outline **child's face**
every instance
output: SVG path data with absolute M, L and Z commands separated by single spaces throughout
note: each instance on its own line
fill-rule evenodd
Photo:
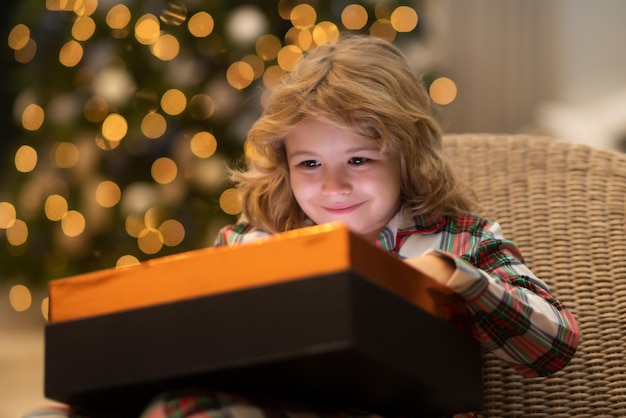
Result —
M 375 141 L 355 134 L 349 131 L 319 120 L 308 120 L 298 125 L 285 139 L 285 143 L 291 188 L 300 207 L 317 225 L 334 221 L 343 221 L 350 230 L 373 240 L 398 210 L 400 205 L 401 179 L 399 163 L 386 153 L 381 153 Z

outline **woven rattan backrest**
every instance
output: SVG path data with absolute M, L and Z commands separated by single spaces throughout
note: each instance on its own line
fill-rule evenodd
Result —
M 463 176 L 475 190 L 484 208 L 483 215 L 501 223 L 506 236 L 518 244 L 532 270 L 550 286 L 554 294 L 573 311 L 581 328 L 581 341 L 575 358 L 565 369 L 548 378 L 522 378 L 491 354 L 486 356 L 484 372 L 486 409 L 482 417 L 626 417 L 626 154 L 596 149 L 542 137 L 476 134 L 446 135 L 444 146 L 457 164 Z

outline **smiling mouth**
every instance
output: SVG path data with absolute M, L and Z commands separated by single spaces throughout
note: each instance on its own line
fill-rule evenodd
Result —
M 360 207 L 363 203 L 360 203 L 356 204 L 337 205 L 331 206 L 322 206 L 322 209 L 332 214 L 346 214 L 352 212 Z

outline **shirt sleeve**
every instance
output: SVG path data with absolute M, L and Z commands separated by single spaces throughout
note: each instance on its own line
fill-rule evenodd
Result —
M 570 311 L 552 295 L 548 286 L 533 274 L 525 264 L 518 248 L 513 242 L 504 239 L 498 223 L 490 223 L 467 254 L 457 256 L 438 250 L 431 250 L 450 258 L 456 263 L 456 269 L 446 285 L 464 298 L 470 316 L 473 335 L 483 347 L 505 360 L 512 363 L 514 368 L 524 376 L 546 376 L 552 374 L 566 366 L 574 355 L 579 338 L 578 324 Z
M 235 224 L 225 226 L 220 229 L 214 241 L 214 246 L 221 246 L 225 245 L 230 246 L 252 242 L 262 238 L 272 235 L 254 227 L 249 222 L 242 221 Z

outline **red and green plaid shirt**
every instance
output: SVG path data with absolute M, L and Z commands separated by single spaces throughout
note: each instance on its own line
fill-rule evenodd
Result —
M 504 238 L 498 223 L 473 215 L 445 216 L 435 220 L 424 217 L 414 217 L 400 211 L 378 235 L 376 245 L 404 259 L 421 255 L 431 250 L 451 258 L 456 263 L 456 271 L 446 285 L 464 299 L 469 314 L 472 334 L 482 347 L 508 362 L 521 374 L 528 377 L 549 375 L 566 366 L 575 353 L 579 335 L 578 325 L 571 312 L 552 295 L 548 286 L 533 274 L 524 263 L 522 255 L 514 243 Z M 268 235 L 245 222 L 223 227 L 216 240 L 215 245 L 232 245 L 249 242 Z

